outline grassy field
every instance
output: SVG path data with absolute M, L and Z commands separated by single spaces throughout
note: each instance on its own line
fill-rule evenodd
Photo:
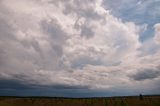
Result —
M 146 96 L 140 97 L 136 96 L 138 97 L 119 97 L 101 98 L 67 98 L 56 98 L 38 97 L 0 97 L 0 106 L 160 106 L 160 96 Z

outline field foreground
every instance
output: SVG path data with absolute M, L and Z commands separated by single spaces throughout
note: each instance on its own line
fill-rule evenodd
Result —
M 67 98 L 60 98 L 42 97 L 0 97 L 0 106 L 160 106 L 160 96 L 145 96 L 141 97 L 119 97 L 101 98 Z

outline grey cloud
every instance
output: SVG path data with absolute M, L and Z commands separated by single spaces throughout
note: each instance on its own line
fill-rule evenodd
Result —
M 19 90 L 22 89 L 31 89 L 32 87 L 33 86 L 29 86 L 25 84 L 23 83 L 25 82 L 22 82 L 14 80 L 10 80 L 0 79 L 0 90 L 5 89 L 13 89 L 11 90 L 15 89 Z
M 75 13 L 76 13 L 76 14 L 80 19 L 80 17 L 84 17 L 88 19 L 92 19 L 97 20 L 102 19 L 104 18 L 95 11 L 94 10 L 96 9 L 94 9 L 96 5 L 96 0 L 92 1 L 92 2 L 89 0 L 87 0 L 83 2 L 80 1 L 82 0 L 74 0 L 73 3 L 75 5 L 71 5 L 68 1 L 68 3 L 65 3 L 65 6 L 64 13 L 68 14 Z
M 54 5 L 56 4 L 57 7 L 61 5 L 62 3 L 64 6 L 63 13 L 67 15 L 72 14 L 74 14 L 78 16 L 79 18 L 84 17 L 89 20 L 99 20 L 103 19 L 103 17 L 95 11 L 95 7 L 97 2 L 96 0 L 89 1 L 91 0 L 86 0 L 82 2 L 81 0 L 72 0 L 74 1 L 70 0 L 66 1 L 65 0 L 61 0 L 55 1 L 56 0 L 51 0 L 50 3 L 52 3 Z
M 47 36 L 48 34 L 50 39 L 48 39 L 48 43 L 49 41 L 51 45 L 53 50 L 56 54 L 58 56 L 62 56 L 63 54 L 63 48 L 66 43 L 66 41 L 68 38 L 68 34 L 64 32 L 61 28 L 61 26 L 59 26 L 55 20 L 50 21 L 52 22 L 42 21 L 42 29 L 44 32 L 45 34 L 46 32 Z
M 53 39 L 51 40 L 53 44 L 61 45 L 65 44 L 66 40 L 68 37 L 67 38 L 67 33 L 66 33 L 60 28 L 62 27 L 58 25 L 58 21 L 52 19 L 52 20 L 48 22 L 44 20 L 45 21 L 40 22 L 42 23 L 41 26 L 42 24 L 42 29 L 44 32 L 45 33 L 48 35 L 49 35 L 50 39 L 51 38 Z
M 94 32 L 90 29 L 92 28 L 87 28 L 85 24 L 83 27 L 82 25 L 81 32 L 81 36 L 83 36 L 87 38 L 90 38 L 94 36 Z
M 30 83 L 23 81 L 19 81 L 22 79 L 17 80 L 19 79 L 11 79 L 13 80 L 9 79 L 10 80 L 4 79 L 0 79 L 0 90 L 5 89 L 17 89 L 21 90 L 28 89 L 44 89 L 48 88 L 52 89 L 50 88 L 55 89 L 88 89 L 88 87 L 86 86 L 76 86 L 66 85 L 60 84 L 46 85 L 28 84 Z
M 144 80 L 158 78 L 160 75 L 160 70 L 156 69 L 141 69 L 143 70 L 139 70 L 139 72 L 135 73 L 136 74 L 129 76 L 135 80 L 139 81 L 143 81 Z
M 0 95 L 3 96 L 53 96 L 58 97 L 58 96 L 62 97 L 66 96 L 67 97 L 77 97 L 75 96 L 79 97 L 80 95 L 80 93 L 83 97 L 85 94 L 82 94 L 88 90 L 88 88 L 84 86 L 76 86 L 60 85 L 53 85 L 43 86 L 35 84 L 28 84 L 28 83 L 24 81 L 20 81 L 12 79 L 13 80 L 0 79 Z M 77 96 L 78 94 L 79 96 Z
M 42 30 L 43 30 L 45 34 L 47 34 L 49 38 L 47 42 L 49 42 L 49 45 L 50 43 L 51 49 L 49 55 L 47 57 L 48 61 L 47 59 L 48 62 L 44 63 L 47 65 L 48 64 L 50 64 L 50 65 L 56 67 L 57 70 L 58 68 L 58 70 L 62 68 L 61 65 L 62 64 L 63 64 L 62 58 L 64 54 L 64 50 L 63 52 L 64 46 L 65 46 L 67 45 L 66 41 L 68 38 L 68 34 L 64 32 L 61 28 L 62 27 L 58 25 L 56 20 L 53 20 L 49 22 L 45 21 L 42 21 Z M 52 64 L 49 63 L 53 63 L 54 64 Z M 52 70 L 54 69 L 49 69 Z M 44 55 L 46 55 L 45 53 Z M 54 61 L 54 63 L 52 62 Z
M 95 33 L 94 32 L 92 29 L 93 29 L 92 27 L 88 25 L 91 22 L 89 21 L 96 20 L 104 20 L 102 15 L 98 14 L 95 10 L 94 7 L 95 9 L 95 5 L 96 1 L 92 1 L 92 2 L 89 0 L 85 0 L 87 1 L 82 2 L 79 0 L 75 0 L 73 1 L 74 5 L 69 3 L 70 2 L 66 3 L 65 1 L 65 7 L 64 12 L 65 14 L 69 14 L 76 13 L 77 17 L 79 18 L 77 19 L 84 18 L 85 18 L 85 24 L 81 25 L 78 25 L 76 21 L 75 23 L 76 29 L 78 26 L 78 30 L 82 31 L 81 32 L 80 34 L 82 37 L 91 38 L 93 37 Z
M 5 71 L 9 70 L 8 71 L 12 69 L 13 70 L 14 68 L 13 67 L 10 63 L 14 60 L 16 53 L 14 46 L 16 46 L 16 44 L 17 40 L 14 35 L 15 31 L 9 24 L 10 23 L 7 23 L 5 19 L 1 19 L 0 22 L 1 23 L 0 26 L 0 43 L 1 41 L 0 46 L 0 62 L 1 60 L 0 69 L 1 71 Z M 11 69 L 9 68 L 12 67 Z
M 81 69 L 87 65 L 101 65 L 102 64 L 100 59 L 94 59 L 93 57 L 87 56 L 83 55 L 85 56 L 81 55 L 83 56 L 77 56 L 79 57 L 73 60 L 71 65 L 73 69 L 74 68 L 80 68 Z

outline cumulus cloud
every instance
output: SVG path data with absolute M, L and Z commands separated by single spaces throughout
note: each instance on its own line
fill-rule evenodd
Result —
M 139 34 L 141 31 L 141 26 L 136 25 L 134 22 L 124 22 L 120 19 L 112 15 L 108 10 L 104 9 L 102 5 L 103 1 L 101 0 L 94 0 L 92 1 L 88 0 L 84 1 L 76 0 L 70 0 L 66 1 L 62 0 L 11 0 L 13 1 L 3 0 L 0 3 L 0 55 L 0 80 L 14 80 L 29 86 L 33 86 L 33 85 L 67 89 L 68 88 L 75 89 L 79 88 L 81 89 L 100 90 L 104 89 L 109 90 L 128 86 L 128 89 L 132 89 L 134 85 L 141 88 L 141 85 L 137 82 L 130 79 L 130 77 L 136 80 L 158 78 L 159 69 L 155 72 L 148 70 L 147 71 L 141 70 L 145 67 L 149 68 L 152 67 L 158 67 L 159 63 L 158 49 L 152 57 L 150 54 L 144 56 L 141 48 L 145 46 L 139 40 Z M 146 81 L 143 85 L 147 85 L 151 82 Z M 158 26 L 155 26 L 157 34 L 157 30 Z M 129 83 L 133 81 L 133 84 Z
M 157 44 L 158 43 L 159 45 L 160 41 L 160 23 L 158 23 L 154 26 L 155 30 L 155 34 L 154 38 Z

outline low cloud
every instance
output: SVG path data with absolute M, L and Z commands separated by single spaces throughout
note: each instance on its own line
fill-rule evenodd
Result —
M 136 74 L 129 76 L 135 80 L 139 81 L 148 80 L 146 79 L 151 80 L 157 78 L 160 76 L 160 71 L 157 69 L 142 69 L 142 71 L 138 71 Z

